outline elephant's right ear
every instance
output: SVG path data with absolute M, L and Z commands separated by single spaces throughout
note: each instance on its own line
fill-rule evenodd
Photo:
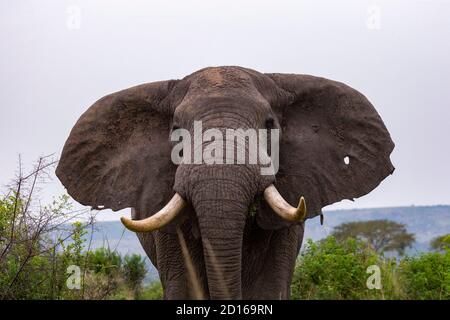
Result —
M 65 144 L 56 173 L 70 195 L 81 204 L 97 208 L 109 208 L 115 211 L 129 207 L 145 209 L 162 205 L 170 197 L 176 168 L 170 159 L 171 149 L 169 137 L 172 114 L 170 103 L 170 94 L 177 80 L 171 80 L 140 85 L 105 96 L 92 105 L 80 118 L 72 130 Z

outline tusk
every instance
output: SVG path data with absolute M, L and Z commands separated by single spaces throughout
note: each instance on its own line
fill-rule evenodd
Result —
M 299 201 L 297 208 L 293 207 L 287 203 L 284 199 L 273 184 L 265 189 L 264 194 L 265 199 L 273 210 L 281 217 L 286 220 L 291 221 L 304 221 L 307 215 L 306 204 L 304 197 L 302 196 Z
M 175 218 L 180 211 L 186 206 L 186 203 L 182 197 L 177 193 L 173 197 L 160 211 L 153 215 L 149 217 L 142 220 L 132 220 L 125 217 L 121 217 L 121 221 L 127 229 L 136 232 L 148 232 L 156 230 L 166 225 Z

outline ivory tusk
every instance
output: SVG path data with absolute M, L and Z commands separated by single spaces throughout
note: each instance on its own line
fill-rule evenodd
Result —
M 132 220 L 125 217 L 121 217 L 121 221 L 127 229 L 136 232 L 148 232 L 156 230 L 166 225 L 176 217 L 186 205 L 186 203 L 180 195 L 176 193 L 172 198 L 160 211 L 153 215 L 149 217 L 142 220 Z
M 288 221 L 304 221 L 307 215 L 306 204 L 304 197 L 300 197 L 299 203 L 297 208 L 293 207 L 285 201 L 276 188 L 273 184 L 265 189 L 264 193 L 264 197 L 267 202 L 274 211 L 282 218 Z

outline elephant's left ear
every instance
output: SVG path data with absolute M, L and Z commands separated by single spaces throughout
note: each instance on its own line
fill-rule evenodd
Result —
M 389 158 L 394 146 L 394 144 L 382 120 L 370 102 L 360 93 L 344 84 L 326 79 L 306 75 L 284 74 L 267 74 L 281 90 L 278 95 L 279 106 L 273 106 L 281 116 L 282 137 L 280 143 L 280 160 L 276 186 L 284 198 L 293 205 L 297 205 L 299 196 L 303 195 L 306 200 L 309 219 L 321 214 L 321 209 L 325 206 L 344 199 L 353 199 L 365 195 L 379 185 L 381 181 L 395 170 Z

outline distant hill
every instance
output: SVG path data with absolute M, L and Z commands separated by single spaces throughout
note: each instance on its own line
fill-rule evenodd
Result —
M 324 226 L 320 225 L 319 218 L 308 220 L 305 232 L 305 239 L 310 238 L 317 240 L 327 236 L 332 231 L 333 227 L 345 222 L 374 220 L 385 219 L 405 224 L 408 231 L 415 234 L 416 240 L 412 248 L 407 251 L 409 255 L 429 250 L 429 243 L 431 239 L 437 236 L 450 233 L 450 205 L 437 205 L 435 206 L 422 206 L 394 207 L 363 209 L 324 211 Z
M 324 225 L 321 226 L 318 217 L 307 221 L 306 226 L 305 239 L 310 238 L 314 240 L 318 240 L 325 237 L 331 233 L 334 227 L 344 222 L 382 219 L 386 219 L 405 224 L 409 232 L 414 233 L 416 237 L 416 241 L 411 249 L 406 253 L 412 255 L 429 250 L 429 241 L 434 237 L 445 234 L 450 233 L 450 206 L 438 205 L 440 206 L 418 206 L 364 209 L 342 210 L 324 211 Z M 138 253 L 144 256 L 146 256 L 135 234 L 125 229 L 119 221 L 105 221 L 96 223 L 92 241 L 92 248 L 108 246 L 113 249 L 115 248 L 122 254 Z M 158 275 L 156 270 L 147 259 L 149 268 L 148 281 L 157 279 Z

